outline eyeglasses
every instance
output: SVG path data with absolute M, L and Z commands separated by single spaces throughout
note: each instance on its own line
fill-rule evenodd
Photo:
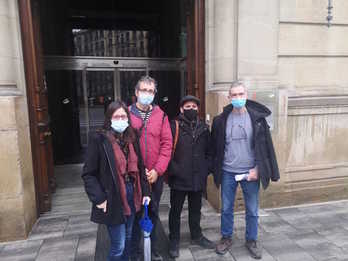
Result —
M 156 91 L 155 89 L 139 89 L 139 92 L 144 93 L 150 94 L 153 95 L 157 92 Z
M 113 115 L 112 118 L 112 120 L 128 120 L 128 119 L 127 115 Z

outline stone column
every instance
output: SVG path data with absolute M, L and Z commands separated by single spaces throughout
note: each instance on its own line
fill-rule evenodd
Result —
M 278 71 L 278 62 L 279 6 L 279 0 L 262 1 L 254 0 L 208 0 L 206 21 L 207 65 L 207 94 L 206 109 L 210 122 L 215 115 L 221 112 L 223 107 L 228 104 L 227 96 L 230 83 L 234 80 L 244 80 L 249 90 L 249 97 L 271 107 L 273 128 L 272 134 L 277 152 L 282 150 L 281 146 L 286 136 L 286 118 L 287 94 L 286 90 L 279 90 Z M 208 197 L 215 207 L 219 208 L 220 204 L 215 187 L 211 184 L 213 179 L 209 178 Z M 281 186 L 268 190 L 265 197 L 269 197 L 260 203 L 272 207 L 273 203 L 270 199 L 273 193 L 279 193 Z M 279 163 L 282 167 L 283 156 L 279 154 Z
M 238 72 L 238 79 L 245 79 L 249 83 L 251 88 L 263 88 L 278 87 L 278 45 L 279 23 L 279 14 L 280 10 L 279 5 L 279 0 L 260 1 L 256 0 L 245 0 L 239 1 L 238 24 L 238 64 L 237 68 Z
M 36 219 L 36 209 L 35 190 L 33 173 L 27 102 L 25 87 L 24 65 L 21 44 L 21 37 L 18 13 L 18 8 L 17 1 L 11 0 L 0 0 L 0 113 L 0 212 L 0 242 L 5 241 L 18 239 L 26 237 Z
M 212 117 L 220 113 L 228 101 L 226 91 L 232 81 L 236 80 L 237 76 L 237 55 L 238 7 L 238 0 L 206 0 L 206 109 L 208 122 L 211 122 Z M 220 208 L 220 193 L 213 184 L 213 179 L 209 175 L 207 189 L 208 199 L 216 209 Z
M 207 69 L 207 90 L 223 90 L 236 78 L 237 72 L 236 68 L 237 42 L 237 25 L 236 21 L 237 17 L 236 15 L 238 6 L 237 4 L 238 0 L 206 0 L 206 47 Z

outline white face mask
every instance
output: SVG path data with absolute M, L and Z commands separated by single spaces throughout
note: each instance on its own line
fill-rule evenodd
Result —
M 143 105 L 149 105 L 153 102 L 154 98 L 154 95 L 149 94 L 145 93 L 141 93 L 140 91 L 138 98 L 138 102 Z
M 129 125 L 128 120 L 112 120 L 111 122 L 111 126 L 115 131 L 119 133 L 123 133 Z

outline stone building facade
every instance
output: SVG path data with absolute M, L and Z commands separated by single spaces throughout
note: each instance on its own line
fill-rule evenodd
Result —
M 0 241 L 17 239 L 26 237 L 37 218 L 36 210 L 35 191 L 32 163 L 31 143 L 29 127 L 28 106 L 26 92 L 26 84 L 24 74 L 24 65 L 21 42 L 21 34 L 17 1 L 7 0 L 1 0 L 0 5 L 0 116 L 0 226 Z
M 270 106 L 273 112 L 270 121 L 281 173 L 281 180 L 270 187 L 266 193 L 262 192 L 261 205 L 267 207 L 280 206 L 347 198 L 348 194 L 348 138 L 348 89 L 348 2 L 344 0 L 334 0 L 332 27 L 328 28 L 326 24 L 327 0 L 270 0 L 266 1 L 252 0 L 205 0 L 205 37 L 206 110 L 208 122 L 227 104 L 227 91 L 231 82 L 237 79 L 246 81 L 249 91 L 249 96 Z M 37 218 L 33 169 L 33 160 L 29 124 L 28 108 L 18 4 L 17 0 L 0 0 L 0 207 L 0 241 L 12 240 L 26 237 Z M 210 178 L 208 188 L 208 199 L 219 209 L 219 195 Z
M 348 2 L 343 0 L 334 1 L 332 26 L 328 27 L 326 22 L 328 1 L 322 0 L 315 1 L 307 0 L 296 1 L 284 0 L 259 1 L 255 0 L 223 0 L 219 1 L 209 0 L 206 3 L 206 73 L 207 113 L 214 115 L 221 111 L 223 106 L 227 104 L 226 96 L 229 83 L 235 79 L 245 80 L 249 89 L 249 95 L 267 103 L 273 110 L 273 136 L 281 172 L 281 180 L 270 187 L 262 196 L 261 205 L 265 207 L 279 206 L 346 198 L 348 194 L 348 155 L 347 150 L 348 142 L 344 137 L 348 135 L 348 55 L 347 33 L 348 27 Z M 219 202 L 215 188 L 210 185 L 210 199 L 218 209 Z

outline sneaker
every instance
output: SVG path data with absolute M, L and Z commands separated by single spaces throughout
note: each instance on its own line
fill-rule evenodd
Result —
M 191 243 L 194 244 L 201 246 L 202 248 L 209 249 L 213 249 L 215 248 L 215 244 L 211 241 L 205 237 L 203 236 L 202 235 L 199 239 L 195 239 L 191 240 Z
M 258 241 L 252 240 L 248 241 L 246 241 L 245 245 L 249 252 L 251 256 L 252 257 L 256 259 L 261 259 L 262 257 L 262 249 L 257 242 Z
M 172 258 L 178 258 L 179 256 L 179 250 L 178 243 L 173 241 L 170 241 L 169 246 L 169 256 Z
M 163 257 L 155 250 L 153 250 L 151 254 L 151 260 L 154 261 L 163 261 Z
M 222 237 L 220 241 L 216 246 L 216 248 L 215 250 L 217 254 L 224 255 L 229 249 L 232 245 L 232 238 L 230 237 Z

